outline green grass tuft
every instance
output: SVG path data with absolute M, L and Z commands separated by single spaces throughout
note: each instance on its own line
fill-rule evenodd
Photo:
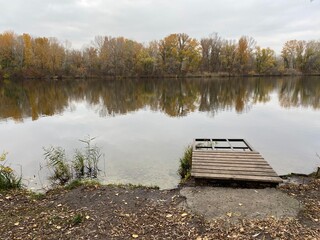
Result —
M 76 179 L 72 181 L 67 185 L 66 184 L 65 189 L 70 190 L 77 188 L 81 186 L 101 186 L 101 183 L 95 180 L 89 179 Z
M 73 225 L 77 225 L 83 222 L 84 218 L 82 214 L 79 213 L 75 215 L 72 219 L 72 223 Z
M 178 172 L 181 177 L 182 180 L 184 181 L 190 178 L 191 174 L 192 156 L 192 146 L 188 146 L 186 149 L 182 158 L 180 158 L 180 164 Z
M 13 169 L 5 164 L 6 160 L 7 153 L 2 153 L 0 156 L 0 190 L 19 189 L 22 187 L 22 180 L 21 176 L 19 177 L 16 175 Z

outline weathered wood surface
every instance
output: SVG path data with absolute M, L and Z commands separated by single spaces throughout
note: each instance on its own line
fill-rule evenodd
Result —
M 251 181 L 269 183 L 281 183 L 282 179 L 277 174 L 259 152 L 253 151 L 248 152 L 232 151 L 219 151 L 197 150 L 193 150 L 191 177 L 206 179 L 226 180 L 247 181 Z

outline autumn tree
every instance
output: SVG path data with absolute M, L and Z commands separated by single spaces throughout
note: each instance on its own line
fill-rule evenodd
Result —
M 213 72 L 217 72 L 221 70 L 221 60 L 220 58 L 222 46 L 223 42 L 220 36 L 219 37 L 217 33 L 215 33 L 206 38 L 202 38 L 200 42 L 202 54 L 201 65 L 201 69 L 202 71 Z
M 183 33 L 177 34 L 172 34 L 166 37 L 159 42 L 159 52 L 161 61 L 161 65 L 164 71 L 165 72 L 171 74 L 183 74 L 189 71 L 197 70 L 201 59 L 199 44 L 196 39 L 190 38 L 187 34 Z
M 34 66 L 34 56 L 33 52 L 32 39 L 30 35 L 25 33 L 22 36 L 24 44 L 24 54 L 23 52 L 24 58 L 24 62 L 23 67 L 28 70 L 29 69 L 33 66 Z
M 68 63 L 70 66 L 70 74 L 75 77 L 84 77 L 86 72 L 85 71 L 85 65 L 83 55 L 81 51 L 79 50 L 73 50 L 68 53 Z
M 315 72 L 319 73 L 320 71 L 320 41 L 310 41 L 306 43 L 305 48 L 304 54 L 302 67 L 302 71 L 305 73 L 310 73 Z
M 269 71 L 274 67 L 276 62 L 275 59 L 275 53 L 272 49 L 268 48 L 261 48 L 258 46 L 256 47 L 255 56 L 256 69 L 259 74 L 263 73 L 267 73 Z
M 63 64 L 65 52 L 64 48 L 59 42 L 56 38 L 51 38 L 49 39 L 48 60 L 49 70 L 51 74 L 56 75 L 61 72 L 62 68 L 63 68 Z
M 35 66 L 41 75 L 42 75 L 48 72 L 50 67 L 49 64 L 49 54 L 48 54 L 50 46 L 49 39 L 44 37 L 39 37 L 34 39 L 34 48 L 33 46 L 34 54 L 34 58 Z
M 158 73 L 159 73 L 159 65 L 158 67 L 159 59 L 159 45 L 158 41 L 151 41 L 151 42 L 142 48 L 138 56 L 137 71 L 138 75 L 154 75 Z
M 253 51 L 256 43 L 254 39 L 250 37 L 244 36 L 242 36 L 238 41 L 237 49 L 236 54 L 237 59 L 238 71 L 243 74 L 244 73 L 246 73 L 252 65 L 252 61 Z
M 297 49 L 299 44 L 297 40 L 290 40 L 285 43 L 282 49 L 281 54 L 284 61 L 285 67 L 286 68 L 292 69 L 296 68 L 297 62 L 297 54 L 298 56 Z
M 222 66 L 223 71 L 225 71 L 229 73 L 230 76 L 234 72 L 236 68 L 237 52 L 237 48 L 236 44 L 234 40 L 225 40 L 223 43 L 221 51 L 220 59 Z
M 153 74 L 155 70 L 156 59 L 151 56 L 151 55 L 147 48 L 146 50 L 144 47 L 139 53 L 137 57 L 137 64 L 136 68 L 137 72 L 140 76 L 143 75 L 153 75 Z
M 177 51 L 177 34 L 172 34 L 159 41 L 159 51 L 161 68 L 163 72 L 171 74 L 176 73 L 178 72 L 178 68 L 179 68 L 177 60 L 178 56 Z
M 95 47 L 89 46 L 91 47 L 86 47 L 83 51 L 83 58 L 85 69 L 88 74 L 88 75 L 92 76 L 93 74 L 97 74 L 99 67 L 98 51 Z
M 15 39 L 15 35 L 13 32 L 9 31 L 0 34 L 0 69 L 12 69 L 14 66 L 14 57 Z

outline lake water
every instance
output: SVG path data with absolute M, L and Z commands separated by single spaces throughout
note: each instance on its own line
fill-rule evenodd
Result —
M 194 138 L 244 138 L 265 157 L 278 174 L 285 174 L 293 172 L 308 173 L 314 170 L 320 163 L 316 153 L 320 154 L 320 77 L 310 77 L 308 78 L 268 78 L 258 79 L 254 78 L 240 79 L 165 79 L 65 81 L 24 81 L 20 82 L 6 81 L 0 83 L 0 152 L 5 151 L 9 152 L 8 163 L 19 172 L 21 167 L 24 180 L 28 187 L 37 188 L 46 183 L 46 170 L 40 167 L 45 165 L 43 147 L 60 146 L 66 149 L 67 154 L 71 157 L 75 148 L 81 148 L 83 144 L 79 140 L 89 136 L 96 137 L 95 142 L 102 150 L 105 156 L 99 164 L 105 175 L 102 180 L 108 183 L 129 183 L 149 185 L 157 185 L 163 188 L 174 188 L 180 180 L 177 171 L 180 159 L 186 146 L 192 142 Z

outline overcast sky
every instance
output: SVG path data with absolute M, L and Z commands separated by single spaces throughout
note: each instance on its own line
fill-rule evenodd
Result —
M 0 0 L 0 32 L 7 30 L 12 30 L 18 34 L 29 33 L 33 36 L 57 37 L 61 41 L 68 40 L 72 42 L 72 47 L 79 48 L 91 42 L 96 35 L 123 36 L 141 42 L 161 39 L 169 34 L 182 32 L 199 39 L 215 32 L 224 38 L 237 39 L 243 35 L 251 36 L 263 47 L 270 47 L 279 52 L 284 41 L 294 39 L 309 40 L 313 39 L 320 40 L 320 0 L 219 0 L 79 0 Z

